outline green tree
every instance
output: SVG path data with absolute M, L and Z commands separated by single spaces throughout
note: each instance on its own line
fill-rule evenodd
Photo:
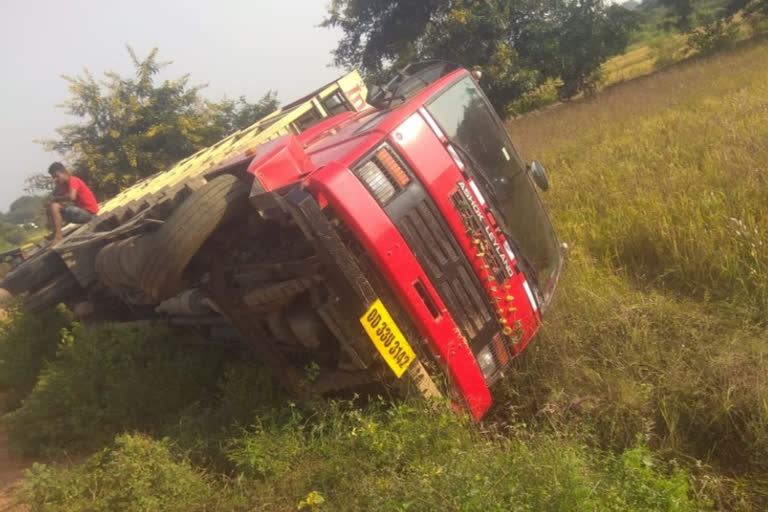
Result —
M 602 0 L 566 0 L 560 2 L 559 6 L 551 12 L 539 26 L 524 29 L 518 45 L 530 62 L 538 63 L 538 69 L 545 77 L 561 79 L 562 85 L 557 89 L 561 99 L 567 99 L 582 91 L 593 89 L 600 77 L 600 65 L 609 58 L 624 51 L 629 41 L 631 31 L 638 25 L 639 15 L 619 5 L 605 6 Z
M 211 136 L 219 139 L 242 128 L 249 126 L 263 117 L 277 109 L 279 105 L 276 92 L 269 91 L 255 103 L 249 103 L 243 95 L 236 100 L 226 99 L 219 102 L 210 102 L 212 125 L 214 132 Z
M 630 11 L 618 6 L 606 7 L 601 0 L 429 0 L 422 2 L 403 0 L 335 0 L 331 4 L 322 26 L 342 28 L 344 34 L 333 54 L 335 64 L 349 68 L 356 67 L 369 77 L 377 77 L 390 67 L 399 67 L 419 59 L 438 58 L 456 62 L 468 68 L 482 67 L 484 73 L 482 81 L 490 99 L 499 110 L 524 93 L 531 91 L 549 78 L 561 78 L 565 84 L 564 91 L 567 97 L 585 88 L 589 79 L 607 58 L 624 50 L 630 31 L 636 22 Z
M 44 197 L 40 196 L 22 196 L 13 201 L 10 206 L 5 218 L 9 222 L 18 225 L 29 223 L 35 223 L 41 226 L 45 225 L 47 220 L 45 212 L 46 201 Z
M 756 18 L 763 18 L 768 16 L 768 0 L 729 0 L 724 11 L 725 16 L 732 16 L 738 13 L 740 13 L 749 20 L 753 20 Z
M 135 70 L 135 77 L 124 77 L 114 72 L 105 72 L 103 80 L 97 81 L 87 70 L 80 76 L 65 76 L 71 96 L 63 105 L 68 114 L 81 118 L 82 123 L 65 125 L 57 129 L 58 139 L 42 142 L 45 148 L 62 154 L 75 172 L 87 180 L 99 199 L 111 196 L 142 178 L 163 170 L 192 153 L 215 142 L 235 130 L 274 110 L 277 105 L 276 94 L 270 91 L 258 103 L 250 104 L 244 100 L 213 102 L 203 100 L 199 94 L 203 86 L 190 84 L 189 75 L 158 81 L 158 73 L 170 63 L 158 61 L 156 47 L 142 60 L 128 47 Z
M 668 9 L 669 14 L 668 23 L 672 25 L 680 31 L 687 31 L 692 28 L 694 15 L 694 0 L 659 0 L 660 4 Z
M 54 183 L 50 176 L 47 172 L 43 173 L 32 174 L 25 179 L 24 191 L 27 195 L 34 196 L 48 196 L 54 191 Z
M 0 215 L 0 251 L 4 251 L 15 246 L 19 245 L 24 242 L 25 236 L 24 231 L 17 226 L 7 221 L 4 216 Z

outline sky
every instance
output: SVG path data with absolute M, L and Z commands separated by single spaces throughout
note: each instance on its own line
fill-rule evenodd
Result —
M 202 94 L 211 99 L 245 97 L 254 102 L 270 89 L 278 91 L 278 99 L 286 103 L 337 77 L 342 71 L 328 66 L 332 60 L 330 53 L 340 36 L 339 32 L 319 27 L 329 0 L 185 0 L 129 0 L 0 0 L 0 211 L 6 211 L 13 200 L 23 194 L 24 179 L 29 175 L 46 171 L 49 164 L 62 157 L 45 151 L 34 140 L 55 138 L 55 128 L 77 120 L 56 107 L 68 98 L 67 84 L 60 75 L 78 75 L 85 67 L 96 76 L 108 70 L 130 75 L 133 66 L 124 45 L 130 44 L 141 58 L 154 47 L 159 47 L 159 60 L 174 62 L 164 73 L 174 78 L 189 72 L 193 84 L 209 84 Z

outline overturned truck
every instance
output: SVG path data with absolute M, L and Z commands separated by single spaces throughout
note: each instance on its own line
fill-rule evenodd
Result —
M 561 249 L 535 186 L 547 189 L 547 176 L 537 160 L 526 166 L 471 72 L 446 63 L 433 61 L 408 66 L 385 85 L 368 90 L 356 72 L 347 75 L 175 165 L 172 169 L 144 180 L 102 205 L 99 215 L 67 236 L 58 247 L 38 252 L 6 276 L 0 287 L 19 297 L 25 309 L 37 313 L 64 301 L 83 320 L 129 321 L 162 317 L 176 325 L 191 326 L 213 339 L 235 339 L 249 344 L 287 389 L 301 396 L 386 382 L 429 396 L 444 393 L 480 419 L 492 403 L 489 389 L 533 337 L 552 298 L 562 267 Z

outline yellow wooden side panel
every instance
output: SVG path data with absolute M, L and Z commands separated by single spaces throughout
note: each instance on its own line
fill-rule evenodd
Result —
M 300 102 L 290 104 L 285 108 L 272 113 L 248 127 L 238 131 L 207 148 L 201 150 L 175 164 L 171 169 L 142 180 L 101 205 L 99 214 L 109 212 L 133 201 L 159 192 L 167 187 L 171 187 L 191 178 L 195 178 L 235 157 L 243 154 L 270 140 L 291 132 L 297 133 L 298 129 L 295 124 L 302 116 L 314 110 L 319 117 L 326 117 L 327 113 L 321 104 L 323 100 L 338 92 L 342 93 L 347 104 L 352 109 L 358 111 L 366 108 L 365 98 L 367 94 L 367 90 L 358 71 L 353 71 L 313 93 Z

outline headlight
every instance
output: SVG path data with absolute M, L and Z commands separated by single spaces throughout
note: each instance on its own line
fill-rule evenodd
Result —
M 487 382 L 497 369 L 497 365 L 494 357 L 490 349 L 490 345 L 478 353 L 477 357 L 477 361 L 479 365 L 483 375 Z
M 371 193 L 381 205 L 385 205 L 395 195 L 396 191 L 394 186 L 387 178 L 383 171 L 372 161 L 367 161 L 364 165 L 357 169 L 357 175 L 366 185 Z
M 410 178 L 404 167 L 399 160 L 387 146 L 377 150 L 372 157 L 354 170 L 355 174 L 366 186 L 379 203 L 384 206 L 400 191 L 410 182 Z

